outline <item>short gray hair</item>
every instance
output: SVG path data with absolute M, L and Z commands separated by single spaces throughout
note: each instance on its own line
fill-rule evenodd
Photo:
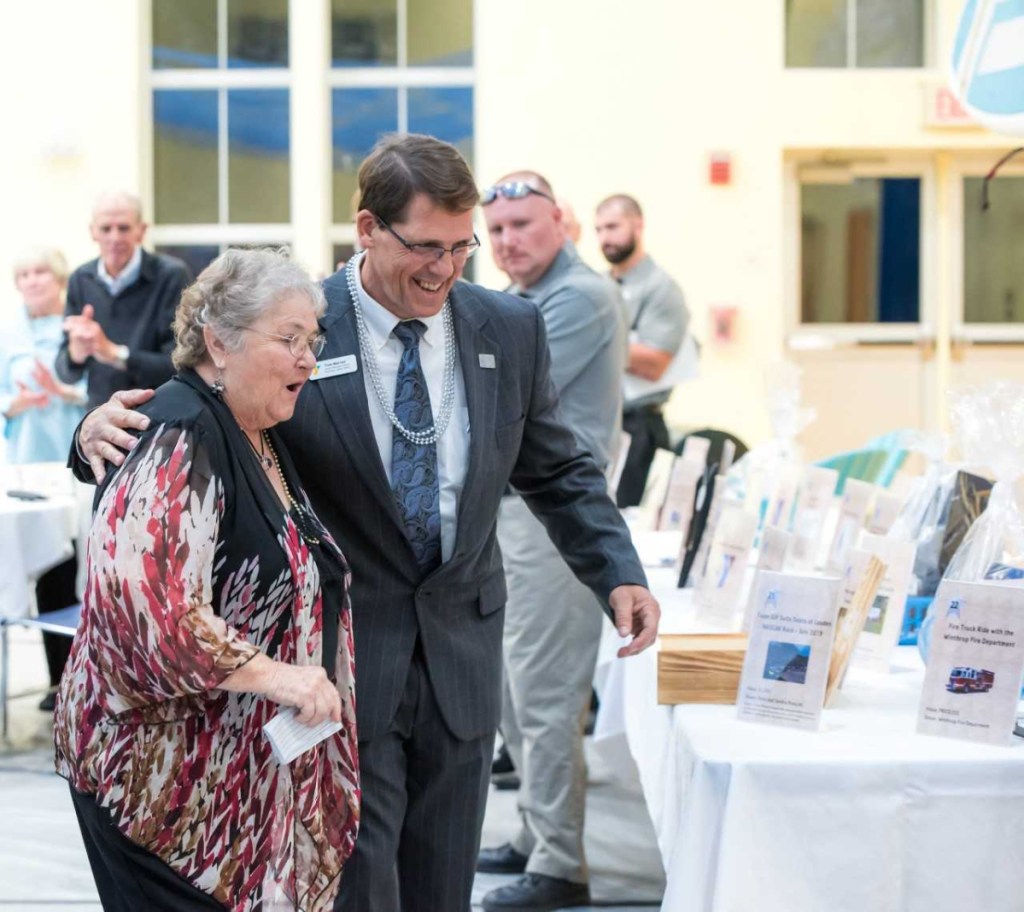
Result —
M 58 248 L 39 246 L 24 250 L 14 259 L 13 273 L 16 280 L 18 272 L 34 266 L 45 266 L 62 285 L 66 285 L 70 273 L 67 260 Z
M 141 223 L 143 219 L 142 203 L 140 198 L 135 194 L 120 190 L 106 191 L 98 195 L 94 201 L 92 212 L 93 221 L 99 213 L 106 212 L 116 209 L 125 209 L 131 211 L 135 216 L 137 222 Z
M 321 289 L 300 266 L 289 258 L 285 250 L 260 249 L 256 250 L 229 249 L 214 260 L 184 292 L 177 309 L 173 326 L 176 344 L 171 358 L 178 369 L 194 367 L 208 355 L 203 332 L 207 325 L 229 350 L 236 351 L 243 347 L 243 331 L 251 326 L 267 310 L 282 298 L 296 294 L 308 296 L 316 317 L 322 316 L 327 306 Z

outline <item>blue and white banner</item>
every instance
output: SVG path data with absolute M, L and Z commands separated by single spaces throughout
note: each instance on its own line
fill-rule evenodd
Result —
M 952 56 L 952 87 L 960 102 L 978 122 L 998 132 L 1009 134 L 1024 135 L 1024 0 L 967 0 L 957 33 Z

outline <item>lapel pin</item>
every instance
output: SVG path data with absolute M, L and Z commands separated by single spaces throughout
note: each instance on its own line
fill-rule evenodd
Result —
M 496 366 L 496 362 L 494 354 L 488 353 L 482 353 L 478 355 L 480 368 L 494 369 Z

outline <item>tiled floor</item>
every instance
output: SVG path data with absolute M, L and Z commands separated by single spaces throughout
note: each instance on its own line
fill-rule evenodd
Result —
M 36 692 L 11 700 L 10 738 L 0 746 L 0 912 L 99 912 L 99 906 L 64 781 L 52 772 L 51 726 L 49 716 L 35 709 L 45 683 L 41 646 L 35 633 L 15 628 L 10 634 L 12 693 Z M 615 782 L 603 771 L 599 760 L 590 753 L 591 781 L 588 789 L 587 852 L 592 872 L 592 896 L 604 912 L 637 912 L 657 908 L 662 880 L 653 833 L 635 786 L 629 788 Z M 491 791 L 483 835 L 485 846 L 506 842 L 515 829 L 515 793 Z M 489 890 L 511 879 L 497 875 L 479 875 L 474 890 L 474 904 Z

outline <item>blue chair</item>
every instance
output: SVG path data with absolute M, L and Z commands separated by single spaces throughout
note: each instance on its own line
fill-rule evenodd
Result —
M 933 600 L 932 596 L 911 596 L 907 598 L 904 615 L 899 638 L 899 645 L 917 645 L 919 632 L 928 609 Z
M 76 604 L 69 607 L 35 617 L 7 618 L 0 617 L 0 737 L 6 739 L 8 731 L 9 667 L 9 629 L 14 626 L 19 626 L 36 629 L 40 631 L 73 637 L 79 627 L 82 605 Z
M 884 467 L 889 457 L 885 450 L 861 449 L 838 454 L 816 462 L 817 466 L 835 469 L 838 473 L 835 493 L 838 497 L 843 493 L 847 479 L 851 478 L 876 484 L 876 478 Z
M 848 477 L 885 487 L 889 487 L 908 455 L 905 447 L 906 431 L 894 431 L 870 440 L 864 447 L 832 456 L 817 462 L 818 466 L 836 469 L 839 475 L 835 492 L 837 496 L 842 494 Z
M 907 457 L 906 443 L 908 432 L 904 430 L 896 430 L 872 439 L 866 444 L 866 448 L 885 451 L 888 455 L 886 462 L 880 471 L 875 483 L 885 487 L 890 485 Z

